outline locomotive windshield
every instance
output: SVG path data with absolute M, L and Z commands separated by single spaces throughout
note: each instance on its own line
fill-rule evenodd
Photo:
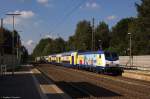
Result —
M 119 59 L 117 53 L 113 52 L 105 52 L 105 56 L 106 60 L 110 60 L 114 61 Z

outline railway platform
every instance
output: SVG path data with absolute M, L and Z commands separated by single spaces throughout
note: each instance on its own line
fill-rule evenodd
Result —
M 124 77 L 128 77 L 129 78 L 142 80 L 146 81 L 150 81 L 150 71 L 148 70 L 149 71 L 141 70 L 124 70 L 124 73 L 121 75 Z
M 35 69 L 31 66 L 23 66 L 23 67 L 15 72 L 13 76 L 11 72 L 6 72 L 5 75 L 1 75 L 0 78 L 0 99 L 69 99 L 70 97 L 61 90 L 54 84 L 45 77 L 36 69 Z

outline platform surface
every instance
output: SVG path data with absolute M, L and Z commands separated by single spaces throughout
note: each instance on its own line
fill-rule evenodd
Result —
M 150 71 L 138 70 L 125 70 L 123 74 L 122 75 L 122 76 L 134 79 L 137 79 L 146 81 L 150 81 Z
M 13 76 L 11 73 L 5 74 L 7 75 L 0 76 L 0 98 L 5 99 L 5 98 L 10 99 L 41 99 L 41 98 L 37 89 L 33 80 L 31 73 L 29 73 L 29 70 L 25 68 L 23 70 L 15 72 L 15 73 Z
M 64 99 L 66 97 L 65 93 L 58 88 L 57 87 L 56 85 L 45 79 L 41 73 L 36 69 L 32 67 L 26 66 L 25 66 L 20 69 L 14 72 L 16 73 L 13 76 L 11 72 L 7 72 L 4 76 L 0 75 L 0 99 L 2 98 L 3 99 Z

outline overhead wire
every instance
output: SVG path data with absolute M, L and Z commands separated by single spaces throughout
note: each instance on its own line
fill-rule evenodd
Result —
M 68 19 L 68 17 L 70 17 L 72 13 L 74 13 L 82 4 L 85 3 L 87 0 L 80 0 L 80 2 L 75 6 L 62 18 L 62 20 L 58 22 L 51 31 L 51 32 L 54 32 L 54 30 L 56 30 L 56 28 L 60 27 L 61 25 L 63 25 L 63 24 L 66 21 L 66 19 Z M 77 1 L 77 0 L 76 0 Z M 78 1 L 79 1 L 79 0 Z
M 52 36 L 53 34 L 52 32 L 54 32 L 55 27 L 59 24 L 59 22 L 61 21 L 61 18 L 60 17 L 64 18 L 66 14 L 65 12 L 67 11 L 68 7 L 76 2 L 76 0 L 72 0 L 72 2 L 71 3 L 69 2 L 69 3 L 65 3 L 65 9 L 64 9 L 64 12 L 63 15 L 60 16 L 55 16 L 55 23 L 52 26 L 51 28 L 52 28 L 51 31 L 49 33 Z M 57 23 L 56 21 L 58 21 Z M 69 0 L 70 1 L 70 0 Z M 64 15 L 64 16 L 63 15 Z M 53 31 L 52 30 L 53 30 Z M 56 34 L 56 33 L 55 34 Z

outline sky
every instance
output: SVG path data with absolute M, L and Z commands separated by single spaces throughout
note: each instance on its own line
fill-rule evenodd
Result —
M 140 0 L 0 0 L 0 18 L 4 18 L 4 27 L 10 30 L 12 30 L 12 17 L 5 14 L 10 13 L 19 13 L 22 15 L 16 16 L 15 17 L 15 29 L 20 32 L 19 33 L 21 37 L 22 44 L 28 49 L 29 53 L 33 53 L 32 52 L 34 48 L 41 38 L 47 38 L 49 37 L 54 38 L 61 37 L 66 40 L 67 40 L 69 39 L 67 38 L 75 33 L 76 25 L 79 21 L 85 20 L 92 21 L 92 18 L 95 18 L 95 26 L 96 24 L 97 26 L 100 21 L 104 21 L 108 24 L 110 28 L 116 24 L 117 22 L 123 18 L 132 17 L 136 17 L 137 15 L 136 6 L 135 8 L 135 3 L 140 3 Z

